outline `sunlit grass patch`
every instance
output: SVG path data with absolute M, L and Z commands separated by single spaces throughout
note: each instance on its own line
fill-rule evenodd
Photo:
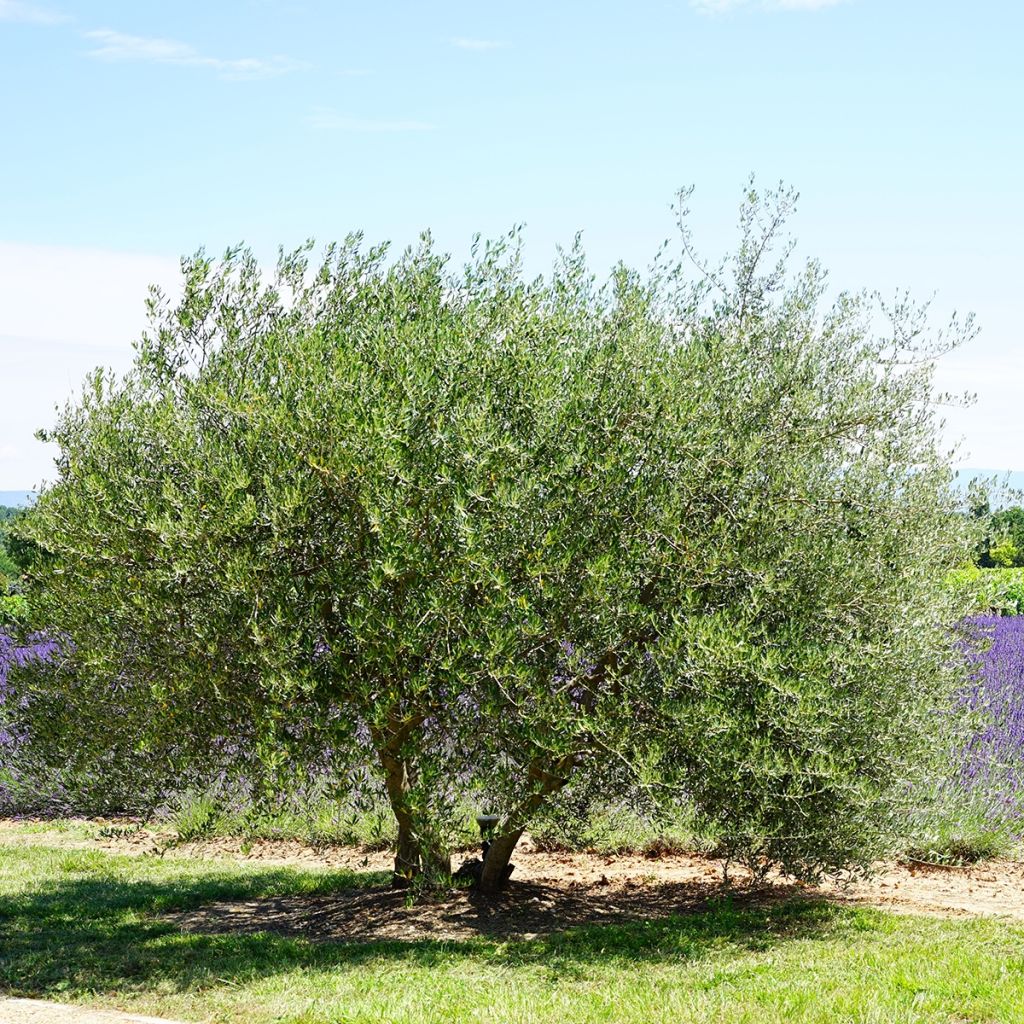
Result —
M 97 850 L 7 846 L 0 848 L 0 988 L 14 994 L 132 1010 L 190 1020 L 333 1024 L 337 1022 L 582 1021 L 632 1022 L 673 1021 L 927 1022 L 1024 1020 L 1024 927 L 995 920 L 954 921 L 907 917 L 804 901 L 769 907 L 741 907 L 724 899 L 706 911 L 657 920 L 584 927 L 528 941 L 391 941 L 371 943 L 315 943 L 272 935 L 208 935 L 183 933 L 163 915 L 219 901 L 292 894 L 325 895 L 385 881 L 383 876 L 149 856 L 121 857 Z

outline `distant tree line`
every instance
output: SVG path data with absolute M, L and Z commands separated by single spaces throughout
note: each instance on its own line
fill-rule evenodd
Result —
M 8 549 L 8 526 L 17 514 L 18 509 L 0 505 L 0 594 L 5 593 L 10 583 L 17 578 L 20 573 L 16 562 Z
M 971 510 L 975 519 L 986 521 L 974 554 L 976 564 L 984 568 L 1024 567 L 1024 507 L 1014 506 L 991 511 L 988 500 L 982 497 L 974 503 Z
M 0 506 L 0 628 L 22 620 L 27 616 L 28 608 L 27 602 L 21 592 L 21 577 L 26 567 L 25 556 L 27 552 L 25 542 L 17 539 L 11 535 L 11 529 L 21 509 L 4 506 Z

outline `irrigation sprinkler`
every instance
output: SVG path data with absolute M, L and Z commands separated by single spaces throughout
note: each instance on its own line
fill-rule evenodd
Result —
M 481 848 L 482 852 L 482 859 L 486 859 L 493 833 L 500 819 L 500 815 L 488 814 L 477 814 L 476 821 L 480 831 L 482 842 Z

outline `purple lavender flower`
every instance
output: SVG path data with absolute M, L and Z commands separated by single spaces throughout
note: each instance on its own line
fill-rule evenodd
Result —
M 966 624 L 971 635 L 970 645 L 973 669 L 970 683 L 961 696 L 961 705 L 965 710 L 981 712 L 985 725 L 967 743 L 958 755 L 956 784 L 966 792 L 982 788 L 997 787 L 998 791 L 993 794 L 998 803 L 1011 804 L 1024 785 L 1024 616 L 1004 616 L 987 615 L 971 618 Z
M 4 703 L 11 692 L 10 677 L 11 669 L 22 669 L 36 665 L 44 665 L 53 663 L 62 650 L 61 642 L 44 634 L 35 634 L 27 638 L 26 643 L 18 643 L 5 633 L 0 632 L 0 704 Z

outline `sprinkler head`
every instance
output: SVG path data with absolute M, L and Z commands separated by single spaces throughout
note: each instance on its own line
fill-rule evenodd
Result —
M 476 816 L 476 821 L 482 835 L 486 837 L 496 826 L 500 819 L 500 815 L 486 814 L 480 814 Z
M 490 814 L 477 814 L 476 821 L 480 830 L 482 842 L 481 851 L 481 871 L 484 861 L 486 860 L 491 843 L 490 838 L 500 819 L 498 815 Z

